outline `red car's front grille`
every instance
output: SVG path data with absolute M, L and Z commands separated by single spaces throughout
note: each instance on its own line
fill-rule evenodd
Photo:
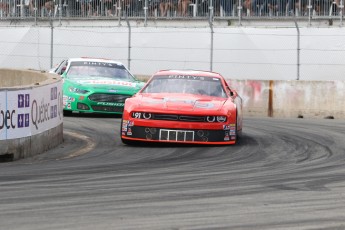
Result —
M 205 122 L 206 120 L 205 116 L 197 116 L 183 115 L 165 114 L 152 114 L 152 119 L 159 120 L 173 120 L 180 121 L 197 122 Z

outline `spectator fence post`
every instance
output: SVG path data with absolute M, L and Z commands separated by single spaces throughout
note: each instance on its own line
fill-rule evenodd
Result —
M 144 11 L 144 25 L 146 28 L 147 24 L 148 10 L 148 0 L 145 0 Z
M 242 7 L 243 9 L 242 4 L 242 0 L 237 1 L 239 2 L 238 9 L 238 18 L 239 22 L 238 20 L 239 26 L 241 26 L 242 10 Z
M 344 25 L 343 24 L 343 16 L 344 2 L 345 1 L 341 0 L 340 3 L 339 8 L 340 8 L 339 12 L 340 20 L 340 26 Z
M 311 0 L 309 0 L 307 8 L 308 8 L 308 26 L 311 26 L 311 21 L 312 13 L 312 9 Z
M 53 68 L 53 62 L 54 52 L 53 54 L 54 48 L 54 28 L 53 23 L 52 16 L 50 16 L 50 21 L 51 33 L 51 37 L 50 52 L 50 68 Z
M 125 18 L 128 28 L 128 62 L 127 66 L 130 71 L 131 67 L 130 69 L 131 60 L 131 26 L 127 16 L 127 14 L 125 11 Z
M 214 13 L 213 0 L 209 0 L 209 20 L 212 20 L 213 22 Z
M 300 78 L 300 32 L 298 24 L 295 15 L 294 17 L 294 21 L 297 31 L 297 76 L 296 80 L 299 80 Z
M 61 21 L 62 17 L 62 0 L 59 0 L 58 6 L 59 18 L 59 25 L 61 26 L 62 25 Z
M 35 24 L 37 27 L 37 18 L 38 14 L 37 16 L 38 9 L 37 4 L 38 6 L 38 0 L 35 0 L 34 11 Z
M 208 20 L 211 32 L 211 39 L 210 56 L 210 71 L 213 71 L 213 46 L 214 38 L 213 21 L 213 13 L 212 0 L 210 0 L 210 15 L 209 20 Z

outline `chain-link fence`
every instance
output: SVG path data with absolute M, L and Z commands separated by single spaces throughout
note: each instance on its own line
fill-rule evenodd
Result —
M 195 27 L 186 25 L 182 27 L 166 26 L 162 27 L 152 26 L 134 26 L 132 21 L 121 25 L 111 20 L 100 21 L 71 22 L 67 25 L 58 26 L 50 24 L 35 26 L 0 26 L 0 67 L 47 70 L 64 59 L 72 57 L 98 57 L 114 59 L 123 62 L 136 75 L 150 75 L 160 69 L 195 69 L 210 70 L 222 73 L 226 77 L 236 79 L 305 80 L 344 80 L 345 66 L 345 31 L 342 27 L 324 28 L 299 27 L 296 22 L 282 28 L 226 27 L 217 27 L 207 23 L 202 26 Z
M 0 19 L 7 19 L 45 18 L 49 17 L 58 18 L 61 20 L 75 18 L 118 18 L 125 17 L 149 20 L 153 18 L 173 18 L 177 19 L 200 18 L 230 18 L 238 20 L 252 18 L 276 18 L 281 19 L 295 17 L 312 19 L 317 18 L 329 18 L 339 20 L 343 20 L 344 10 L 344 0 L 0 0 Z

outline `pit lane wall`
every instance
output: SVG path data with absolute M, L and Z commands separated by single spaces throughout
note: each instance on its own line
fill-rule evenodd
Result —
M 59 76 L 52 74 L 29 70 L 0 69 L 0 159 L 8 161 L 27 157 L 37 155 L 62 143 L 63 139 L 63 124 L 62 101 L 62 81 Z
M 345 81 L 305 81 L 293 80 L 289 81 L 275 80 L 228 80 L 228 84 L 233 88 L 236 89 L 243 100 L 243 109 L 244 116 L 259 117 L 293 118 L 322 119 L 326 118 L 331 119 L 345 119 Z

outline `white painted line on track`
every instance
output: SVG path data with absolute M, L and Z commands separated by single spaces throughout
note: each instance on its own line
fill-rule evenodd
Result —
M 64 157 L 60 158 L 59 160 L 63 159 L 67 159 L 75 157 L 80 156 L 89 152 L 95 148 L 96 144 L 90 137 L 77 133 L 74 132 L 64 131 L 64 134 L 66 134 L 71 136 L 75 138 L 81 139 L 84 143 L 87 143 L 77 150 Z

